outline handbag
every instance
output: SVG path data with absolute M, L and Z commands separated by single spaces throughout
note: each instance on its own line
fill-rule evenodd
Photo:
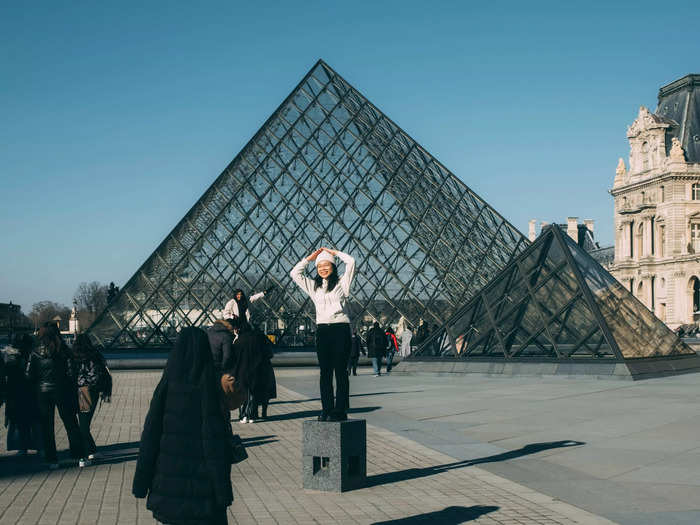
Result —
M 79 387 L 78 394 L 78 399 L 79 409 L 81 413 L 88 413 L 91 411 L 93 402 L 88 386 Z
M 221 384 L 223 395 L 223 400 L 225 407 L 229 410 L 233 410 L 239 408 L 245 400 L 247 396 L 245 392 L 239 387 L 237 387 L 235 377 L 229 374 L 223 374 L 221 377 Z

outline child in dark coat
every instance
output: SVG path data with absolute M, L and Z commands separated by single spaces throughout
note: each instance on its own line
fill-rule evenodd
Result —
M 219 379 L 215 371 L 207 334 L 199 328 L 189 327 L 182 330 L 169 356 L 165 371 L 154 393 L 143 430 L 132 490 L 138 499 L 148 496 L 147 507 L 159 522 L 175 525 L 215 525 L 227 523 L 226 508 L 234 501 L 230 477 L 231 463 L 230 445 L 231 441 L 231 429 L 221 405 Z

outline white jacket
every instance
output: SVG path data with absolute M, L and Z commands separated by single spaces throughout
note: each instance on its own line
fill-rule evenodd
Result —
M 239 317 L 239 311 L 237 302 L 236 302 L 235 298 L 227 302 L 224 308 L 223 315 L 225 319 L 230 319 Z M 264 292 L 260 292 L 253 295 L 248 299 L 248 306 L 264 296 Z M 250 308 L 246 308 L 246 318 L 249 323 L 250 321 Z
M 327 291 L 327 280 L 323 279 L 322 286 L 315 290 L 315 281 L 304 275 L 305 267 L 311 262 L 305 258 L 295 265 L 290 274 L 291 278 L 305 293 L 309 295 L 314 303 L 316 311 L 316 324 L 350 323 L 347 300 L 349 296 L 350 288 L 354 276 L 355 264 L 354 258 L 347 254 L 337 251 L 337 256 L 345 265 L 345 271 L 332 291 Z

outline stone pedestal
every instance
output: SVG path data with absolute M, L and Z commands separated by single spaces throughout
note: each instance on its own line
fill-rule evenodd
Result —
M 366 480 L 366 420 L 350 420 L 339 422 L 322 422 L 309 420 L 303 422 L 302 451 L 303 475 L 303 488 L 312 490 L 341 492 L 363 487 Z

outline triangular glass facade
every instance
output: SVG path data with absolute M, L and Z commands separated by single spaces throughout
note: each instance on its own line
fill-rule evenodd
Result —
M 587 253 L 555 225 L 544 230 L 539 238 L 515 259 L 446 323 L 414 352 L 412 359 L 481 359 L 534 361 L 569 360 L 623 361 L 638 358 L 692 355 L 696 354 Z
M 251 306 L 253 321 L 282 338 L 282 344 L 308 344 L 313 327 L 313 306 L 288 277 L 292 266 L 316 247 L 327 245 L 353 254 L 358 262 L 352 293 L 353 320 L 359 328 L 377 320 L 383 324 L 396 322 L 402 317 L 416 325 L 420 319 L 441 324 L 529 244 L 520 233 L 326 64 L 320 60 L 135 274 L 88 331 L 100 347 L 156 347 L 170 345 L 181 326 L 209 324 L 221 316 L 223 306 L 239 286 L 249 294 L 275 284 L 275 291 Z

